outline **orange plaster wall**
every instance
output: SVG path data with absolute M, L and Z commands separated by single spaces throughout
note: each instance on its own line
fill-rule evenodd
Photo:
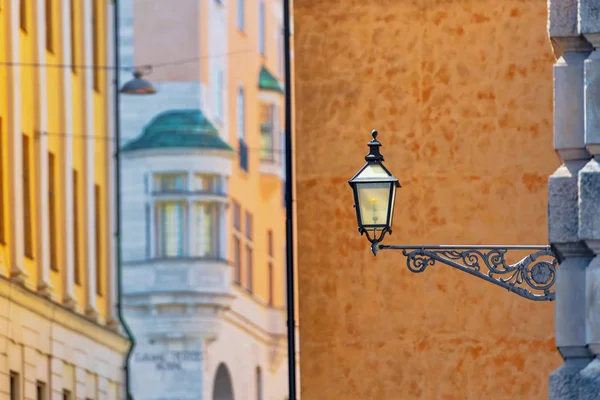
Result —
M 374 259 L 365 238 L 358 235 L 348 179 L 363 165 L 371 128 L 379 129 L 386 165 L 403 183 L 396 200 L 395 232 L 385 242 L 400 244 L 547 244 L 547 177 L 560 165 L 552 147 L 552 66 L 554 59 L 546 31 L 546 0 L 438 0 L 342 0 L 336 1 L 294 0 L 295 121 L 297 176 L 298 280 L 300 305 L 301 391 L 303 400 L 402 399 L 547 399 L 548 375 L 561 364 L 554 342 L 554 303 L 533 303 L 483 281 L 441 265 L 416 275 L 408 272 L 401 252 L 382 252 Z

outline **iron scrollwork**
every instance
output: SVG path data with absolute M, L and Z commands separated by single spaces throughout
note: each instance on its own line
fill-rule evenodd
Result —
M 555 299 L 554 285 L 556 280 L 556 271 L 558 260 L 549 246 L 502 246 L 494 247 L 472 246 L 437 246 L 429 247 L 393 246 L 379 245 L 379 250 L 402 250 L 407 259 L 407 267 L 411 272 L 420 273 L 439 262 L 468 273 L 504 288 L 511 292 L 533 301 L 551 301 Z M 514 264 L 508 263 L 505 257 L 509 250 L 535 250 L 530 254 Z

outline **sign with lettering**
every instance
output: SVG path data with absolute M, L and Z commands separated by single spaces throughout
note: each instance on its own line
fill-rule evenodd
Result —
M 178 400 L 190 398 L 197 398 L 198 393 L 202 393 L 202 352 L 186 350 L 182 351 L 175 351 L 148 348 L 135 351 L 131 360 L 132 373 L 135 383 L 135 389 L 141 398 L 168 400 Z
M 137 353 L 134 358 L 135 362 L 139 362 L 154 363 L 157 370 L 164 371 L 183 370 L 182 363 L 194 362 L 201 363 L 202 359 L 202 355 L 200 351 L 176 351 L 172 352 L 152 353 Z

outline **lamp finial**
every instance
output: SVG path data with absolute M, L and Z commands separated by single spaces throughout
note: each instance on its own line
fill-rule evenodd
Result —
M 381 147 L 381 143 L 376 139 L 378 135 L 377 130 L 372 130 L 372 140 L 368 144 L 370 150 L 364 159 L 368 162 L 377 162 L 384 161 L 384 158 L 379 151 L 379 147 Z

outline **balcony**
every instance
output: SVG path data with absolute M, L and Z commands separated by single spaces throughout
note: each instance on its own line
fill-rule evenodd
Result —
M 283 158 L 282 149 L 275 146 L 276 130 L 272 122 L 265 122 L 260 125 L 261 143 L 260 150 L 260 173 L 268 175 L 274 175 L 278 177 L 282 177 L 282 166 Z

